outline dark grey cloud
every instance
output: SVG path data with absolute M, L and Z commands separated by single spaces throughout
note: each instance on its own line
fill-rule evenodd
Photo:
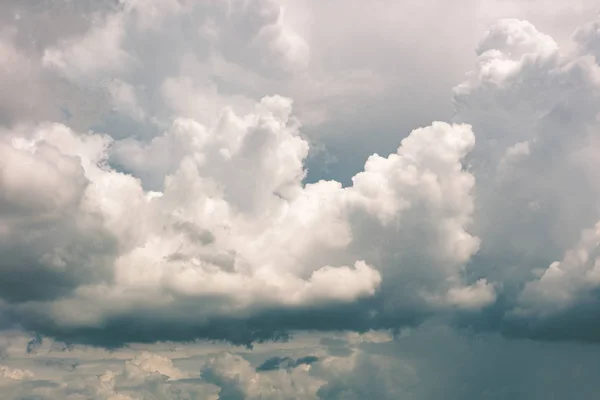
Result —
M 373 311 L 379 309 L 378 302 L 372 301 L 343 306 L 325 308 L 321 307 L 301 310 L 275 310 L 258 314 L 249 318 L 213 318 L 197 323 L 194 318 L 182 319 L 186 315 L 193 315 L 194 302 L 182 301 L 176 308 L 181 314 L 170 312 L 158 313 L 155 309 L 147 313 L 108 318 L 100 327 L 70 328 L 58 324 L 50 318 L 33 312 L 30 317 L 22 315 L 20 321 L 27 330 L 35 331 L 69 344 L 84 344 L 109 348 L 118 348 L 129 343 L 153 343 L 157 341 L 191 342 L 197 339 L 204 339 L 212 341 L 226 341 L 233 344 L 251 347 L 257 343 L 287 341 L 292 338 L 294 331 L 322 331 L 351 330 L 361 332 L 365 332 L 371 329 L 393 329 L 404 326 L 416 326 L 426 318 L 418 311 L 406 311 L 400 314 L 391 314 L 373 318 Z
M 318 390 L 321 399 L 359 399 L 374 393 L 383 398 L 439 399 L 487 398 L 500 400 L 509 399 L 525 399 L 568 398 L 574 395 L 585 397 L 592 396 L 598 385 L 593 379 L 598 347 L 579 344 L 533 342 L 529 340 L 508 340 L 498 335 L 476 334 L 469 335 L 459 334 L 448 328 L 427 326 L 406 334 L 389 343 L 364 343 L 360 344 L 349 372 L 336 373 L 332 365 L 314 367 L 312 374 L 330 376 L 329 381 Z

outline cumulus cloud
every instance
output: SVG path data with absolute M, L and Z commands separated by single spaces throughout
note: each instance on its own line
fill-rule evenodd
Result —
M 599 68 L 593 57 L 593 24 L 578 30 L 575 36 L 577 47 L 571 52 L 562 52 L 552 38 L 540 32 L 527 22 L 516 20 L 503 20 L 492 27 L 479 46 L 477 68 L 469 74 L 468 80 L 456 87 L 454 97 L 457 107 L 457 121 L 470 121 L 479 141 L 469 160 L 478 182 L 475 190 L 478 203 L 474 231 L 482 240 L 482 250 L 472 264 L 474 273 L 502 283 L 507 322 L 506 333 L 539 337 L 591 339 L 593 327 L 581 321 L 583 309 L 594 303 L 593 253 L 595 246 L 592 226 L 599 218 L 596 163 L 599 144 L 594 134 L 597 125 Z M 579 329 L 566 329 L 570 318 Z
M 263 98 L 253 113 L 241 118 L 226 108 L 211 128 L 189 119 L 176 120 L 171 129 L 147 144 L 130 139 L 115 141 L 102 134 L 79 134 L 60 124 L 25 127 L 5 133 L 2 185 L 7 213 L 4 218 L 6 255 L 3 269 L 9 283 L 18 276 L 46 276 L 31 294 L 32 279 L 18 278 L 24 286 L 12 285 L 2 295 L 15 322 L 40 332 L 75 341 L 94 342 L 91 336 L 107 334 L 107 340 L 116 344 L 139 340 L 220 338 L 202 331 L 214 329 L 211 320 L 224 318 L 240 321 L 260 317 L 267 311 L 326 309 L 379 296 L 393 306 L 382 317 L 395 318 L 411 306 L 422 312 L 456 307 L 470 309 L 485 306 L 494 300 L 494 288 L 483 279 L 471 286 L 462 279 L 463 266 L 477 250 L 480 242 L 466 230 L 471 221 L 473 177 L 461 163 L 475 142 L 470 126 L 439 123 L 414 131 L 389 158 L 373 155 L 349 188 L 330 180 L 304 186 L 302 182 L 308 143 L 300 136 L 289 99 L 278 97 Z M 126 325 L 175 323 L 182 332 L 157 330 L 124 336 L 111 327 L 118 322 Z M 17 228 L 37 239 L 28 241 L 31 271 L 21 269 L 23 243 L 15 234 Z M 115 171 L 107 162 L 110 153 L 134 176 Z M 161 184 L 161 191 L 144 190 L 146 180 Z M 276 332 L 293 326 L 264 327 L 259 329 Z M 294 328 L 312 328 L 308 319 Z M 26 177 L 15 170 L 27 163 Z M 236 333 L 217 333 L 227 339 Z
M 522 293 L 521 303 L 529 305 L 534 310 L 544 313 L 550 313 L 560 311 L 571 306 L 578 301 L 584 300 L 599 283 L 597 276 L 598 263 L 595 255 L 599 241 L 598 234 L 598 227 L 583 232 L 581 240 L 576 247 L 568 250 L 562 261 L 555 261 L 543 271 L 539 279 L 529 282 Z
M 247 345 L 290 338 L 290 332 L 351 330 L 350 337 L 322 339 L 319 351 L 308 354 L 276 354 L 254 363 L 233 351 L 213 357 L 193 374 L 162 355 L 143 353 L 128 358 L 123 367 L 90 374 L 79 383 L 41 378 L 25 365 L 0 366 L 0 382 L 15 399 L 25 390 L 44 396 L 116 399 L 209 396 L 225 399 L 257 398 L 433 398 L 441 393 L 423 389 L 418 360 L 380 353 L 398 347 L 400 330 L 433 320 L 514 338 L 597 341 L 600 325 L 590 318 L 599 306 L 600 193 L 598 189 L 600 73 L 597 20 L 577 28 L 567 48 L 561 35 L 547 34 L 527 20 L 509 18 L 492 24 L 476 47 L 472 68 L 451 93 L 455 116 L 439 123 L 430 113 L 420 128 L 408 129 L 397 119 L 394 147 L 361 159 L 361 169 L 337 180 L 309 177 L 316 138 L 306 133 L 337 114 L 337 97 L 359 108 L 348 93 L 377 97 L 407 78 L 392 80 L 387 69 L 364 70 L 380 58 L 344 58 L 340 48 L 333 52 L 348 64 L 329 82 L 331 63 L 312 30 L 298 22 L 309 15 L 301 6 L 273 0 L 233 1 L 126 0 L 114 4 L 82 2 L 80 8 L 60 3 L 68 26 L 30 44 L 26 38 L 41 34 L 32 25 L 51 26 L 37 11 L 8 7 L 12 16 L 0 33 L 0 90 L 0 327 L 28 331 L 35 337 L 26 344 L 28 357 L 35 357 L 47 336 L 69 343 L 116 348 L 136 342 L 215 340 Z M 426 339 L 453 342 L 460 353 L 464 344 L 454 331 Z M 314 110 L 314 95 L 322 90 L 325 109 Z M 361 112 L 344 122 L 361 129 Z M 484 340 L 518 347 L 492 335 Z M 369 15 L 388 22 L 376 6 Z M 391 329 L 395 339 L 371 329 Z M 378 50 L 402 44 L 382 41 Z M 459 393 L 474 395 L 479 386 Z
M 491 307 L 502 307 L 509 331 L 524 318 L 520 309 L 539 305 L 545 283 L 535 283 L 534 272 L 553 262 L 575 244 L 589 222 L 600 219 L 596 205 L 593 126 L 596 122 L 598 67 L 594 59 L 594 25 L 576 31 L 577 51 L 561 52 L 557 43 L 528 22 L 507 18 L 492 26 L 478 46 L 475 69 L 454 90 L 455 124 L 439 122 L 412 131 L 389 156 L 371 155 L 347 186 L 333 180 L 305 183 L 310 146 L 290 98 L 274 95 L 254 102 L 247 95 L 221 94 L 222 86 L 212 82 L 194 87 L 200 76 L 187 76 L 186 65 L 198 65 L 202 51 L 190 52 L 174 45 L 173 58 L 143 74 L 134 74 L 148 54 L 145 44 L 171 19 L 203 14 L 198 34 L 205 46 L 204 61 L 219 59 L 224 69 L 234 64 L 258 76 L 271 73 L 256 60 L 271 60 L 270 67 L 291 73 L 290 64 L 305 69 L 303 43 L 283 20 L 283 7 L 267 0 L 255 2 L 211 2 L 204 4 L 177 2 L 125 2 L 119 6 L 96 9 L 89 30 L 58 38 L 40 53 L 42 67 L 87 90 L 104 95 L 113 111 L 161 132 L 149 138 L 137 135 L 122 136 L 77 130 L 65 122 L 22 123 L 5 128 L 1 137 L 1 225 L 3 308 L 12 324 L 69 341 L 119 345 L 133 341 L 223 339 L 244 343 L 281 335 L 288 330 L 393 328 L 438 314 L 469 319 Z M 155 114 L 146 95 L 161 98 L 175 115 Z M 190 108 L 179 97 L 194 99 L 203 87 L 213 88 L 209 98 Z M 541 282 L 547 282 L 551 273 L 574 263 L 565 259 L 562 266 L 552 265 Z M 27 62 L 12 46 L 10 63 Z M 563 296 L 580 296 L 582 285 L 574 285 Z M 307 318 L 311 313 L 339 315 L 334 319 Z M 561 309 L 580 303 L 571 298 Z M 160 77 L 158 86 L 146 87 Z M 163 329 L 168 321 L 176 328 Z

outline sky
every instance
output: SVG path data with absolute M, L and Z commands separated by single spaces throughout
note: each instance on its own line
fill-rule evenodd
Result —
M 600 7 L 591 0 L 420 0 L 7 0 L 0 2 L 0 386 L 2 400 L 249 400 L 312 399 L 517 400 L 593 398 L 600 388 L 596 375 L 600 362 L 600 108 Z

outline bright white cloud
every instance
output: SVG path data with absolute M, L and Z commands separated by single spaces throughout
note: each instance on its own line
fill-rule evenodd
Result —
M 99 242 L 112 247 L 111 254 L 88 252 L 89 260 L 72 245 L 53 243 L 57 238 L 43 236 L 31 245 L 40 272 L 71 283 L 46 300 L 11 305 L 24 319 L 41 318 L 40 312 L 51 317 L 56 329 L 96 328 L 115 316 L 133 318 L 136 313 L 160 309 L 191 324 L 204 325 L 205 318 L 250 316 L 269 308 L 322 307 L 372 297 L 384 286 L 382 296 L 392 299 L 400 309 L 410 304 L 420 308 L 454 306 L 478 309 L 494 300 L 493 290 L 483 280 L 472 287 L 463 285 L 461 270 L 480 243 L 466 231 L 474 205 L 470 193 L 475 181 L 460 163 L 475 142 L 470 126 L 439 123 L 414 131 L 388 159 L 375 155 L 366 162 L 365 171 L 355 176 L 353 186 L 345 188 L 333 181 L 303 186 L 303 164 L 309 145 L 299 136 L 297 124 L 291 116 L 291 101 L 280 97 L 263 98 L 253 113 L 241 118 L 226 109 L 210 128 L 192 120 L 177 120 L 169 131 L 146 146 L 130 139 L 114 142 L 100 134 L 79 135 L 63 125 L 49 125 L 7 133 L 3 187 L 8 207 L 25 206 L 27 198 L 34 202 L 20 221 L 24 235 L 33 234 L 26 229 L 45 213 L 66 238 L 82 241 L 85 248 L 96 248 Z M 112 148 L 121 163 L 139 175 L 164 182 L 162 192 L 145 192 L 139 179 L 113 170 L 106 163 Z M 20 243 L 11 244 L 15 229 L 7 225 L 5 244 L 8 252 L 16 252 Z M 186 301 L 200 302 L 191 315 L 183 312 Z M 28 162 L 27 179 L 12 170 Z M 81 236 L 81 229 L 98 231 L 94 237 Z M 88 265 L 88 273 L 83 275 L 76 263 Z M 408 291 L 407 280 L 418 286 Z M 7 215 L 4 224 L 14 224 Z M 52 290 L 40 281 L 41 289 Z M 432 302 L 434 296 L 447 300 Z M 477 295 L 483 289 L 493 293 Z

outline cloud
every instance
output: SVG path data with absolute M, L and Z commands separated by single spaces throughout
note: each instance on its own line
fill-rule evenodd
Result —
M 280 369 L 288 369 L 297 367 L 303 365 L 310 365 L 318 361 L 320 358 L 313 356 L 308 356 L 300 358 L 295 360 L 289 357 L 279 357 L 275 356 L 275 357 L 270 358 L 257 367 L 257 371 L 268 371 Z
M 364 300 L 377 296 L 392 306 L 381 318 L 402 318 L 410 304 L 419 315 L 436 310 L 483 307 L 494 300 L 493 287 L 482 280 L 472 286 L 462 280 L 462 268 L 479 246 L 479 241 L 465 230 L 471 221 L 473 177 L 464 169 L 461 160 L 475 144 L 470 126 L 439 123 L 414 131 L 389 158 L 373 155 L 349 188 L 331 180 L 305 186 L 302 182 L 308 145 L 299 135 L 289 99 L 271 96 L 257 104 L 254 113 L 241 117 L 226 109 L 211 128 L 192 120 L 176 120 L 170 130 L 147 145 L 131 139 L 115 141 L 101 134 L 79 134 L 60 124 L 25 127 L 5 133 L 5 152 L 2 184 L 6 207 L 15 209 L 3 219 L 7 229 L 3 245 L 16 259 L 6 258 L 3 267 L 7 278 L 30 272 L 15 267 L 21 264 L 20 241 L 14 239 L 17 226 L 36 240 L 28 242 L 31 276 L 2 294 L 10 316 L 27 328 L 70 341 L 93 343 L 105 336 L 99 344 L 119 345 L 131 341 L 213 339 L 250 340 L 294 328 L 314 328 L 310 318 L 299 324 L 270 326 L 268 313 L 275 311 L 332 310 L 344 305 L 357 306 Z M 223 318 L 239 325 L 255 318 L 259 333 L 214 330 Z M 112 151 L 122 166 L 143 179 L 113 170 L 107 162 Z M 144 179 L 163 184 L 160 192 L 144 190 Z M 153 325 L 152 331 L 120 330 L 119 326 Z M 27 177 L 11 172 L 28 162 Z M 169 321 L 179 327 L 171 332 L 158 327 Z M 417 287 L 403 286 L 408 280 Z
M 2 189 L 0 219 L 0 243 L 4 256 L 1 265 L 3 300 L 22 302 L 58 298 L 84 282 L 107 278 L 111 273 L 102 268 L 102 261 L 114 254 L 114 242 L 99 222 L 94 220 L 94 215 L 85 211 L 85 193 L 88 182 L 84 175 L 82 159 L 86 150 L 103 152 L 104 144 L 102 137 L 75 138 L 67 127 L 49 124 L 40 128 L 35 134 L 18 136 L 13 132 L 2 135 L 0 142 L 0 185 Z M 59 141 L 68 146 L 74 139 L 81 146 L 79 154 L 64 154 L 55 145 Z M 96 162 L 87 158 L 83 164 Z
M 226 353 L 211 360 L 204 368 L 202 376 L 205 380 L 220 387 L 219 400 L 264 399 L 315 399 L 315 393 L 319 386 L 318 381 L 309 376 L 307 372 L 308 368 L 302 368 L 305 364 L 290 371 L 278 371 L 266 373 L 259 373 L 250 363 L 239 356 Z
M 600 78 L 598 20 L 591 18 L 595 2 L 518 1 L 424 0 L 418 6 L 379 0 L 367 7 L 359 1 L 269 0 L 182 0 L 58 1 L 38 3 L 9 1 L 0 3 L 0 306 L 0 391 L 5 399 L 341 399 L 588 398 L 598 392 L 596 344 L 600 327 L 593 317 L 599 308 L 600 193 L 598 189 Z
M 336 68 L 318 39 L 322 28 L 302 26 L 297 20 L 311 17 L 303 6 L 269 0 L 192 2 L 154 1 L 83 4 L 79 10 L 61 3 L 70 27 L 56 28 L 37 45 L 25 46 L 27 34 L 37 34 L 32 22 L 51 25 L 37 10 L 10 8 L 14 16 L 0 36 L 0 55 L 8 67 L 0 86 L 15 92 L 14 81 L 23 88 L 15 103 L 1 97 L 0 170 L 0 293 L 3 324 L 70 342 L 114 347 L 133 342 L 206 339 L 242 343 L 287 338 L 291 330 L 395 329 L 440 317 L 459 324 L 529 338 L 593 340 L 597 327 L 581 317 L 597 304 L 595 223 L 600 220 L 597 184 L 598 141 L 595 137 L 598 109 L 597 22 L 582 26 L 575 32 L 572 49 L 561 48 L 564 37 L 542 33 L 531 21 L 502 18 L 486 32 L 476 49 L 473 68 L 451 94 L 456 114 L 450 122 L 428 122 L 415 129 L 397 129 L 394 146 L 361 160 L 362 169 L 342 179 L 308 179 L 314 138 L 305 133 L 321 124 L 310 118 L 315 92 L 329 105 L 319 117 L 330 121 L 338 97 L 349 102 L 350 111 L 359 106 L 347 94 L 376 97 L 407 78 L 393 80 L 379 53 L 408 43 L 384 40 L 360 57 L 341 48 L 334 51 L 347 65 Z M 381 23 L 379 34 L 389 29 L 390 18 L 374 7 L 368 15 Z M 347 48 L 359 30 L 341 38 Z M 343 121 L 365 132 L 352 116 Z M 430 1 L 425 8 L 432 12 L 438 2 Z M 566 331 L 567 321 L 580 329 Z
M 359 399 L 374 395 L 386 399 L 404 398 L 415 399 L 435 399 L 439 398 L 456 399 L 486 397 L 493 399 L 521 398 L 542 399 L 550 397 L 566 398 L 574 393 L 584 396 L 595 392 L 597 386 L 592 373 L 596 360 L 596 346 L 585 346 L 569 343 L 543 343 L 524 340 L 507 339 L 495 334 L 470 334 L 458 333 L 450 328 L 434 324 L 426 324 L 417 329 L 405 331 L 392 341 L 384 343 L 365 343 L 350 346 L 342 336 L 341 341 L 346 343 L 351 351 L 349 355 L 327 355 L 311 368 L 311 373 L 327 382 L 320 387 L 317 393 L 319 399 Z M 557 359 L 568 361 L 558 364 Z
M 126 36 L 140 44 L 169 18 L 180 18 L 189 5 L 172 3 L 160 18 L 151 4 L 130 3 L 100 16 L 97 24 L 81 35 L 59 40 L 44 51 L 65 64 L 43 61 L 77 85 L 83 79 L 98 83 L 109 77 L 106 89 L 114 110 L 142 123 L 166 128 L 152 138 L 80 132 L 62 123 L 23 124 L 7 128 L 2 135 L 2 209 L 5 289 L 2 305 L 13 324 L 67 341 L 114 346 L 136 341 L 218 339 L 248 344 L 255 340 L 284 337 L 289 330 L 395 328 L 440 315 L 470 320 L 492 307 L 502 316 L 490 323 L 504 332 L 516 332 L 525 319 L 518 312 L 522 286 L 535 287 L 531 273 L 572 247 L 589 219 L 600 220 L 593 202 L 573 201 L 569 193 L 584 193 L 594 199 L 594 139 L 586 132 L 595 122 L 597 64 L 588 56 L 593 28 L 578 31 L 579 52 L 562 53 L 555 41 L 524 20 L 505 19 L 492 26 L 478 46 L 475 69 L 453 90 L 457 113 L 454 124 L 439 122 L 413 130 L 390 156 L 371 155 L 347 187 L 334 180 L 305 183 L 309 141 L 304 137 L 291 98 L 270 95 L 250 105 L 250 98 L 212 94 L 224 104 L 233 99 L 236 106 L 199 111 L 203 106 L 186 109 L 178 99 L 196 80 L 183 74 L 166 77 L 155 94 L 171 98 L 174 116 L 155 118 L 141 95 L 143 83 L 126 76 L 132 50 Z M 207 14 L 246 27 L 250 42 L 232 31 L 226 21 L 212 35 L 231 44 L 213 44 L 217 49 L 230 49 L 262 43 L 258 53 L 267 56 L 272 49 L 272 29 L 285 37 L 281 8 L 272 2 L 207 4 Z M 256 75 L 265 73 L 251 61 L 222 53 L 226 63 L 244 65 Z M 107 53 L 106 64 L 88 65 L 87 53 Z M 307 316 L 339 314 L 334 319 L 306 318 Z
M 469 74 L 468 80 L 456 87 L 454 97 L 457 107 L 456 121 L 469 121 L 477 135 L 477 145 L 469 158 L 477 183 L 475 191 L 479 210 L 474 217 L 474 233 L 483 240 L 481 251 L 472 262 L 472 273 L 502 283 L 503 317 L 491 325 L 510 335 L 522 335 L 538 338 L 576 338 L 591 340 L 594 327 L 581 321 L 582 307 L 590 307 L 594 303 L 593 256 L 587 255 L 595 249 L 592 225 L 600 218 L 597 202 L 598 197 L 595 162 L 599 146 L 593 133 L 597 126 L 599 69 L 585 35 L 593 35 L 593 29 L 582 27 L 575 36 L 579 47 L 570 52 L 561 52 L 552 38 L 539 32 L 527 21 L 503 20 L 492 27 L 478 48 L 477 68 Z M 577 270 L 579 283 L 562 272 Z M 587 270 L 591 271 L 589 275 L 580 275 Z
M 231 62 L 255 69 L 263 73 L 285 72 L 305 68 L 308 62 L 309 48 L 302 38 L 286 27 L 281 19 L 281 9 L 274 1 L 266 0 L 249 2 L 243 1 L 226 2 L 222 1 L 187 3 L 175 1 L 126 1 L 115 11 L 110 9 L 95 15 L 90 28 L 85 34 L 60 40 L 57 45 L 45 48 L 42 61 L 45 67 L 55 70 L 67 79 L 83 84 L 100 80 L 107 76 L 120 76 L 133 66 L 137 58 L 133 54 L 137 49 L 128 49 L 127 42 L 143 39 L 139 35 L 150 34 L 173 18 L 181 18 L 182 14 L 197 17 L 196 23 L 199 27 L 192 33 L 200 41 L 204 40 L 211 56 L 221 57 Z
M 31 372 L 0 367 L 0 371 L 11 381 L 3 385 L 3 395 L 8 399 L 34 398 L 53 399 L 78 399 L 83 397 L 96 400 L 127 400 L 143 398 L 157 398 L 164 399 L 187 398 L 211 398 L 212 387 L 205 382 L 187 381 L 178 377 L 179 372 L 171 366 L 171 359 L 152 354 L 144 354 L 127 361 L 111 360 L 110 369 L 96 375 L 83 373 L 79 374 L 76 370 L 56 379 L 56 375 L 51 379 L 40 379 L 36 380 Z
M 115 79 L 106 86 L 112 99 L 115 111 L 125 114 L 136 120 L 143 120 L 145 116 L 144 110 L 139 106 L 133 86 L 125 82 Z
M 395 303 L 382 319 L 413 318 L 439 308 L 481 308 L 494 300 L 493 287 L 483 279 L 474 287 L 462 281 L 462 268 L 480 244 L 466 231 L 472 209 L 472 177 L 462 169 L 461 160 L 473 146 L 473 136 L 468 127 L 439 124 L 412 133 L 397 153 L 387 158 L 372 156 L 352 187 L 346 188 L 334 181 L 303 185 L 309 145 L 299 133 L 289 99 L 277 96 L 264 98 L 256 106 L 244 95 L 223 95 L 223 83 L 201 83 L 213 67 L 247 71 L 253 77 L 284 73 L 292 75 L 307 67 L 308 45 L 284 21 L 282 8 L 270 1 L 192 4 L 165 2 L 125 2 L 122 6 L 94 8 L 90 29 L 63 33 L 45 45 L 39 57 L 45 74 L 56 74 L 142 126 L 165 127 L 164 133 L 153 138 L 77 132 L 66 125 L 42 123 L 9 128 L 5 134 L 7 154 L 16 159 L 4 168 L 9 172 L 20 156 L 43 160 L 43 147 L 51 147 L 45 163 L 59 165 L 63 158 L 71 170 L 58 170 L 50 181 L 45 175 L 54 170 L 44 165 L 30 168 L 32 187 L 19 187 L 8 201 L 15 205 L 23 203 L 20 196 L 41 199 L 36 206 L 53 216 L 50 232 L 60 231 L 65 243 L 56 243 L 59 237 L 45 236 L 31 222 L 37 209 L 24 216 L 19 226 L 36 230 L 30 260 L 7 261 L 7 265 L 30 264 L 31 274 L 45 276 L 39 284 L 20 278 L 36 291 L 35 297 L 16 285 L 14 296 L 5 295 L 7 315 L 24 327 L 72 341 L 92 342 L 117 345 L 136 340 L 216 338 L 243 341 L 277 336 L 293 325 L 271 326 L 272 313 L 330 312 L 346 306 L 362 310 L 361 315 L 380 313 L 358 304 L 370 298 Z M 196 15 L 202 22 L 200 30 L 183 32 L 199 37 L 195 51 L 178 45 L 181 32 L 167 29 L 167 21 L 178 18 L 185 28 L 185 15 Z M 257 322 L 244 333 L 214 331 L 215 321 L 229 321 L 225 326 L 246 325 L 253 317 Z M 140 61 L 148 60 L 157 47 L 170 54 L 140 72 Z M 216 88 L 208 100 L 189 108 L 187 98 L 196 100 L 203 87 Z M 414 278 L 419 283 L 394 300 L 397 285 Z M 168 316 L 178 322 L 179 331 L 170 333 L 159 328 Z M 119 330 L 124 325 L 154 325 L 157 335 L 135 329 Z M 420 213 L 432 213 L 431 222 L 415 230 Z M 184 318 L 192 302 L 206 298 L 205 305 Z M 164 101 L 176 115 L 153 115 Z M 35 178 L 45 182 L 44 197 L 37 197 Z M 6 243 L 7 250 L 21 255 L 19 244 Z M 465 302 L 462 290 L 482 292 Z M 413 231 L 424 244 L 409 243 Z M 394 170 L 407 167 L 408 173 L 396 176 Z M 395 240 L 407 240 L 391 253 Z M 186 72 L 199 64 L 201 74 Z M 309 328 L 314 324 L 308 320 L 298 327 Z M 445 138 L 432 147 L 435 135 Z M 75 264 L 88 267 L 75 271 Z M 395 270 L 394 265 L 412 266 Z M 237 106 L 226 107 L 233 99 Z
M 0 373 L 2 374 L 2 378 L 11 380 L 18 381 L 28 378 L 30 378 L 34 375 L 29 371 L 25 370 L 25 371 L 18 369 L 12 369 L 8 367 L 4 366 L 0 366 Z
M 87 81 L 100 79 L 107 74 L 112 74 L 124 71 L 127 66 L 132 61 L 127 52 L 123 50 L 121 45 L 125 34 L 125 30 L 123 18 L 120 14 L 112 14 L 99 21 L 84 36 L 62 40 L 58 46 L 45 49 L 42 60 L 44 67 L 56 70 L 67 79 L 75 81 L 81 84 Z
M 435 399 L 444 396 L 449 399 L 484 396 L 494 399 L 521 398 L 543 399 L 553 396 L 563 398 L 575 393 L 584 397 L 597 391 L 598 383 L 594 375 L 598 362 L 597 347 L 573 343 L 554 343 L 509 339 L 496 334 L 458 332 L 444 324 L 428 323 L 416 328 L 404 330 L 391 338 L 389 333 L 372 331 L 366 334 L 302 334 L 285 344 L 262 344 L 251 351 L 228 346 L 194 343 L 181 344 L 174 348 L 169 344 L 157 344 L 121 349 L 111 352 L 79 346 L 64 350 L 46 342 L 35 356 L 23 356 L 23 345 L 19 351 L 11 345 L 9 358 L 3 360 L 4 370 L 14 373 L 30 371 L 22 380 L 7 379 L 2 385 L 2 392 L 6 399 L 34 398 L 75 400 L 83 397 L 91 399 L 136 399 L 143 398 L 176 399 L 184 398 L 239 399 L 265 398 L 270 399 L 359 399 L 372 395 L 388 398 Z M 65 365 L 75 358 L 80 364 L 74 369 L 57 367 L 59 359 Z M 281 368 L 260 368 L 268 360 L 282 361 Z M 346 348 L 347 352 L 341 353 L 330 346 L 333 339 Z

